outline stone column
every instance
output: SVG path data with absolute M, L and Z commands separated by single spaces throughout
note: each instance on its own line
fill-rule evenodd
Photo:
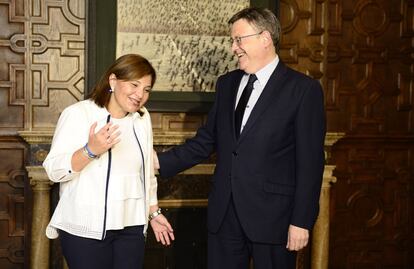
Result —
M 33 204 L 31 246 L 31 256 L 30 269 L 38 269 L 40 268 L 49 269 L 49 248 L 50 242 L 48 238 L 46 237 L 45 232 L 46 227 L 50 219 L 50 190 L 52 184 L 42 166 L 27 166 L 28 175 L 33 192 Z
M 329 251 L 329 243 L 330 209 L 330 188 L 332 183 L 336 182 L 336 178 L 331 174 L 336 166 L 330 165 L 325 165 L 323 180 L 320 198 L 320 209 L 318 218 L 313 229 L 312 236 L 313 237 L 311 247 L 311 269 L 328 269 Z

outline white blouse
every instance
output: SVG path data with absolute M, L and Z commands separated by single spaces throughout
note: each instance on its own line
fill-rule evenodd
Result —
M 133 119 L 131 114 L 129 114 L 122 119 L 111 118 L 112 123 L 119 126 L 120 137 L 119 135 L 120 142 L 112 147 L 111 173 L 109 181 L 108 194 L 107 221 L 107 230 L 115 230 L 122 229 L 127 226 L 142 225 L 146 223 L 144 196 L 144 189 L 142 159 L 140 147 L 134 135 L 133 128 Z M 138 133 L 140 130 L 136 130 Z

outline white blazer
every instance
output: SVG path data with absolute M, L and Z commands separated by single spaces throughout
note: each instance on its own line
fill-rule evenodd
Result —
M 62 113 L 57 124 L 50 151 L 43 165 L 51 181 L 60 183 L 60 200 L 46 229 L 46 236 L 51 239 L 57 238 L 59 229 L 78 236 L 95 239 L 103 239 L 105 235 L 106 186 L 111 177 L 107 178 L 109 163 L 108 152 L 102 154 L 99 158 L 94 160 L 78 173 L 72 170 L 71 159 L 74 152 L 85 145 L 88 140 L 89 129 L 93 123 L 97 122 L 96 132 L 106 124 L 109 113 L 105 108 L 100 108 L 92 100 L 84 100 L 67 107 Z M 131 150 L 141 150 L 144 159 L 143 168 L 145 192 L 143 194 L 142 187 L 132 186 L 125 191 L 132 192 L 126 195 L 133 197 L 145 199 L 145 216 L 149 215 L 149 207 L 158 203 L 157 196 L 157 180 L 154 174 L 153 161 L 153 141 L 151 120 L 147 110 L 142 108 L 140 113 L 136 112 L 133 116 L 134 128 L 140 147 L 131 147 Z M 148 226 L 148 218 L 143 232 L 145 233 Z M 141 184 L 137 182 L 131 184 Z

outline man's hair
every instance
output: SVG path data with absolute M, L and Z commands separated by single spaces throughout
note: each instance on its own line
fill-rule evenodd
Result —
M 135 80 L 139 79 L 147 75 L 151 76 L 151 88 L 154 84 L 156 79 L 156 74 L 155 70 L 148 60 L 140 55 L 136 54 L 127 54 L 118 58 L 107 70 L 97 83 L 89 97 L 100 107 L 107 107 L 111 95 L 110 91 L 109 78 L 111 74 L 115 74 L 117 79 L 126 81 Z
M 233 24 L 237 21 L 241 19 L 245 20 L 255 28 L 259 31 L 268 31 L 270 34 L 274 45 L 277 51 L 278 49 L 281 31 L 281 26 L 279 20 L 273 12 L 266 8 L 248 7 L 238 12 L 232 16 L 228 22 L 229 26 Z

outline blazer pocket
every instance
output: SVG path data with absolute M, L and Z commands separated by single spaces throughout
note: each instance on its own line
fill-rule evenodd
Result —
M 264 191 L 270 193 L 284 195 L 289 196 L 293 196 L 295 192 L 295 187 L 293 186 L 281 184 L 265 181 L 264 184 Z

